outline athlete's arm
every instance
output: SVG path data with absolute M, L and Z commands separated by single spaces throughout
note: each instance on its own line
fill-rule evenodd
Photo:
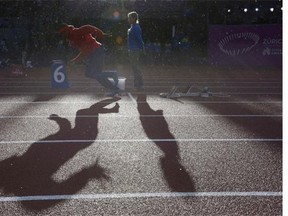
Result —
M 83 36 L 90 34 L 95 35 L 97 39 L 98 38 L 102 38 L 107 35 L 103 31 L 96 27 L 91 25 L 84 25 L 77 29 L 77 33 L 76 34 Z

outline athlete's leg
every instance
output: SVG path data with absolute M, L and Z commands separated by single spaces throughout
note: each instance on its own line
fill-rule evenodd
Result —
M 118 78 L 117 73 L 113 72 L 104 72 L 102 71 L 104 60 L 104 53 L 102 45 L 101 47 L 97 49 L 89 56 L 87 60 L 86 71 L 86 76 L 90 78 L 96 79 L 100 84 L 104 86 L 104 87 L 114 91 L 118 91 L 119 90 L 117 86 L 118 82 Z M 109 77 L 110 77 L 114 79 L 115 84 L 111 82 L 108 78 Z

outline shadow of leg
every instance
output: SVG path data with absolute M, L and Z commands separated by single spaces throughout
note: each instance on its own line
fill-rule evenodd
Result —
M 173 160 L 172 158 L 164 157 L 160 159 L 161 167 L 163 171 L 166 180 L 171 190 L 177 192 L 195 192 L 195 186 L 193 181 L 189 174 L 186 170 L 177 159 Z

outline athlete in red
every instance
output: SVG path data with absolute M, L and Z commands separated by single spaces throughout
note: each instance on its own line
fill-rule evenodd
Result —
M 90 25 L 84 25 L 76 29 L 73 25 L 64 24 L 64 25 L 59 31 L 63 36 L 69 40 L 71 46 L 79 50 L 79 54 L 69 62 L 80 62 L 86 59 L 86 69 L 85 73 L 87 77 L 96 79 L 105 87 L 113 91 L 110 94 L 112 97 L 120 91 L 118 87 L 117 88 L 118 78 L 117 73 L 113 72 L 102 72 L 103 65 L 104 59 L 104 52 L 102 44 L 95 39 L 101 39 L 107 36 L 112 36 L 105 33 L 97 27 Z M 108 76 L 114 79 L 114 84 L 108 80 Z

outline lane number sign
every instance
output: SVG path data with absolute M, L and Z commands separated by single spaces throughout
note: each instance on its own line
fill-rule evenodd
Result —
M 53 60 L 51 70 L 51 87 L 54 88 L 69 88 L 69 85 L 66 73 L 66 68 L 64 62 L 60 60 Z

